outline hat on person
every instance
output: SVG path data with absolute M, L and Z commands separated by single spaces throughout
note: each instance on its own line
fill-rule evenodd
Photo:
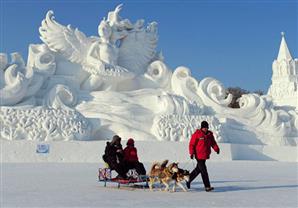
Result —
M 207 121 L 202 121 L 201 124 L 201 128 L 209 128 L 209 125 Z
M 111 143 L 112 144 L 116 143 L 117 141 L 120 142 L 121 141 L 121 137 L 117 135 L 114 135 L 112 140 Z
M 134 140 L 131 138 L 129 138 L 127 142 L 127 145 L 134 145 Z

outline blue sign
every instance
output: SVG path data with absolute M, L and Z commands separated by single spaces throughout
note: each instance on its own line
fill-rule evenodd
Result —
M 37 144 L 36 153 L 48 154 L 49 152 L 49 148 L 50 148 L 49 144 Z

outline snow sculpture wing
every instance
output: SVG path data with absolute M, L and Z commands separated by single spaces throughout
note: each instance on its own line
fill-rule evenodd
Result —
M 48 45 L 49 48 L 53 51 L 58 52 L 66 58 L 71 61 L 79 64 L 83 64 L 86 58 L 88 50 L 93 42 L 91 38 L 86 37 L 85 34 L 77 29 L 73 29 L 70 25 L 64 26 L 60 24 L 54 20 L 54 14 L 51 10 L 47 12 L 46 17 L 42 22 L 40 29 L 39 27 L 40 36 L 41 40 Z
M 140 20 L 135 24 L 135 28 L 130 32 L 129 32 L 128 36 L 123 39 L 119 49 L 118 65 L 128 69 L 133 72 L 139 74 L 145 72 L 148 66 L 153 60 L 156 55 L 156 48 L 158 39 L 157 34 L 157 23 L 155 22 L 150 23 L 145 29 L 143 26 L 143 22 L 144 21 Z

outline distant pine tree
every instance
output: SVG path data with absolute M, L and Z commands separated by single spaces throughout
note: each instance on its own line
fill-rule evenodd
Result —
M 263 90 L 257 90 L 252 93 L 254 93 L 260 95 L 260 96 L 265 94 Z
M 233 98 L 231 102 L 228 106 L 228 107 L 235 108 L 240 108 L 238 99 L 244 94 L 248 94 L 250 92 L 246 90 L 239 87 L 229 87 L 229 89 L 228 87 L 226 91 L 228 95 L 229 94 L 232 94 L 233 96 Z

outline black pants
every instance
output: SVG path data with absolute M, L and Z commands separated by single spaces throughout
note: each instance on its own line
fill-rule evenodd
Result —
M 140 175 L 146 175 L 146 171 L 144 167 L 143 163 L 137 161 L 135 162 L 126 162 L 126 167 L 128 172 L 129 169 L 136 169 L 136 172 Z
M 206 160 L 197 159 L 197 165 L 194 170 L 190 173 L 190 178 L 189 182 L 193 181 L 201 172 L 201 175 L 205 188 L 208 187 L 210 187 L 210 183 L 208 174 L 206 164 L 205 165 L 206 161 Z
M 126 178 L 126 173 L 127 171 L 125 167 L 125 164 L 123 163 L 110 162 L 109 164 L 108 162 L 109 168 L 110 166 L 111 170 L 115 170 L 119 175 L 120 176 L 124 178 Z

